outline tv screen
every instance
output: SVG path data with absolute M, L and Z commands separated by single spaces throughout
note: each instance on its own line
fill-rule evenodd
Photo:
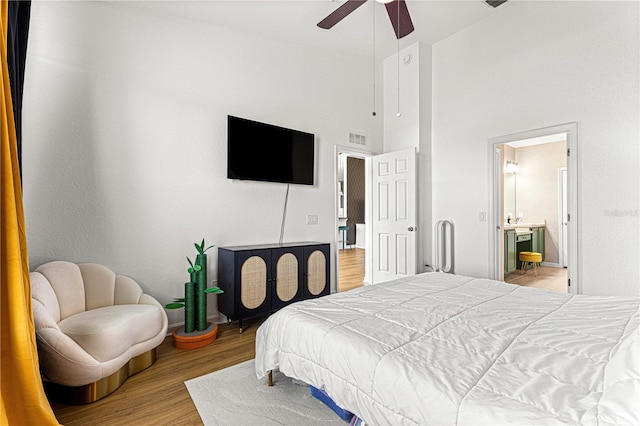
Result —
M 289 129 L 232 116 L 228 116 L 228 140 L 227 177 L 231 179 L 249 180 L 314 185 L 314 134 Z

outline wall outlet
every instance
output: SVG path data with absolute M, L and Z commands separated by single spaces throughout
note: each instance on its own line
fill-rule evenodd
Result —
M 486 212 L 484 211 L 480 211 L 479 214 L 479 221 L 482 222 L 486 222 Z
M 316 214 L 307 214 L 306 217 L 306 224 L 309 225 L 317 225 L 318 223 L 318 215 Z

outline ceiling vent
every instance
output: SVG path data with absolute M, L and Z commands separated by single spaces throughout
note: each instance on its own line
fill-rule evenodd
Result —
M 353 132 L 349 132 L 349 137 L 348 142 L 351 144 L 366 146 L 366 138 L 368 138 L 364 135 Z

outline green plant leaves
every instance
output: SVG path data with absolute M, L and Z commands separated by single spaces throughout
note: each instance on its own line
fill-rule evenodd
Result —
M 177 302 L 185 302 L 185 298 L 174 298 L 174 300 L 172 301 Z
M 196 263 L 195 267 L 191 260 L 187 257 L 187 259 L 190 265 L 190 268 L 187 270 L 189 274 L 193 274 L 195 272 L 202 270 L 202 267 Z
M 168 309 L 177 309 L 181 308 L 185 306 L 184 303 L 177 303 L 173 302 L 175 303 L 170 303 L 165 305 L 164 307 Z
M 204 255 L 205 252 L 210 249 L 214 247 L 215 247 L 215 245 L 211 245 L 205 249 L 204 246 L 205 246 L 205 242 L 204 237 L 203 239 L 200 245 L 199 245 L 196 243 L 194 243 L 194 245 L 197 251 L 200 255 Z
M 220 294 L 224 293 L 225 292 L 218 287 L 211 287 L 204 290 L 205 293 Z

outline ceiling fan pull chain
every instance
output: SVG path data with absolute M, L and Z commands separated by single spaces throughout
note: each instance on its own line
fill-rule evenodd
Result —
M 373 87 L 373 102 L 372 115 L 376 117 L 376 24 L 376 16 L 375 12 L 376 8 L 376 2 L 372 2 L 373 28 Z
M 401 116 L 400 107 L 400 37 L 397 37 L 397 112 L 396 116 L 399 117 Z M 397 18 L 398 28 L 400 28 L 400 3 L 401 2 L 397 1 L 397 7 L 398 11 Z

